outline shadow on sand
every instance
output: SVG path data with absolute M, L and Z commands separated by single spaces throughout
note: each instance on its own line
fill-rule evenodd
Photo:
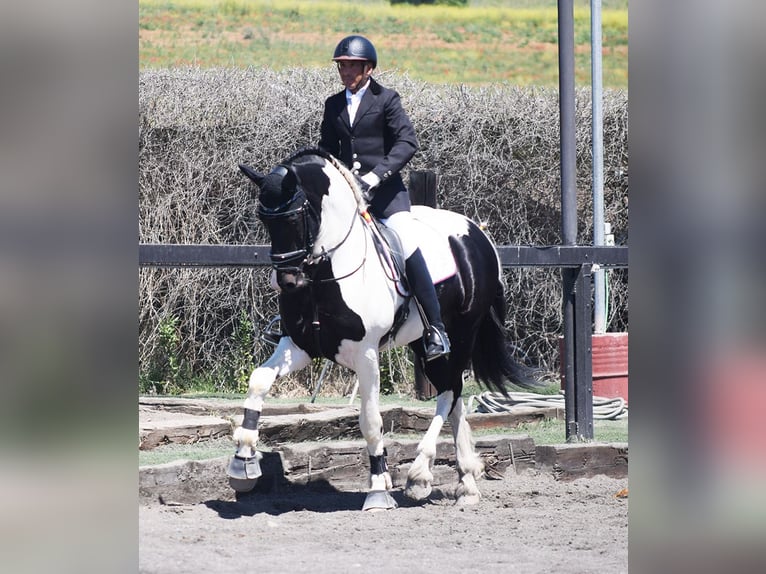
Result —
M 263 474 L 252 491 L 245 493 L 237 493 L 235 500 L 208 500 L 203 504 L 225 519 L 233 519 L 260 514 L 280 515 L 289 512 L 299 511 L 322 512 L 361 511 L 366 495 L 359 484 L 332 484 L 325 479 L 317 479 L 304 484 L 292 483 L 286 479 L 280 456 L 276 453 L 263 453 L 261 464 Z M 406 497 L 400 487 L 391 491 L 391 495 L 400 507 L 420 506 L 444 497 L 439 491 L 435 491 L 429 499 L 421 503 L 415 502 Z

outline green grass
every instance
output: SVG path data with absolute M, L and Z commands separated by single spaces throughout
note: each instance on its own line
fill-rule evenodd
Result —
M 566 429 L 564 420 L 556 419 L 547 419 L 537 423 L 524 423 L 514 429 L 493 429 L 486 431 L 476 431 L 474 435 L 489 434 L 502 434 L 506 432 L 510 434 L 527 434 L 532 437 L 536 445 L 545 445 L 562 444 L 566 442 Z M 628 442 L 628 418 L 621 420 L 594 420 L 594 442 Z
M 392 6 L 385 2 L 347 2 L 340 0 L 286 0 L 278 2 L 265 0 L 139 0 L 139 60 L 141 69 L 191 65 L 205 67 L 225 66 L 240 67 L 254 66 L 281 69 L 298 67 L 325 68 L 332 74 L 330 57 L 337 41 L 346 34 L 359 33 L 369 36 L 378 48 L 380 69 L 404 71 L 413 78 L 434 83 L 458 83 L 482 85 L 504 82 L 523 85 L 558 85 L 556 3 L 542 0 L 507 2 L 473 2 L 469 8 L 426 6 Z M 627 11 L 622 2 L 606 2 L 603 17 L 604 87 L 627 88 Z M 580 85 L 590 83 L 590 12 L 587 3 L 577 1 L 575 10 L 576 80 Z
M 546 419 L 541 421 L 532 423 L 523 423 L 516 427 L 499 427 L 472 431 L 475 437 L 490 435 L 529 435 L 534 441 L 536 445 L 550 445 L 566 443 L 566 428 L 564 419 Z M 628 419 L 621 420 L 594 420 L 594 442 L 628 442 Z M 394 439 L 416 439 L 423 437 L 419 434 L 400 434 L 395 433 L 387 435 Z
M 139 466 L 146 466 L 163 464 L 179 460 L 205 460 L 227 456 L 231 456 L 234 452 L 234 444 L 231 437 L 228 437 L 191 445 L 185 445 L 171 444 L 159 446 L 154 449 L 146 451 L 139 450 L 138 461 Z M 259 447 L 263 450 L 270 450 L 265 447 Z

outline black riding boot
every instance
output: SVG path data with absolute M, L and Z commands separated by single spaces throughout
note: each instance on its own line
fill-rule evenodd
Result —
M 440 306 L 433 283 L 420 249 L 416 249 L 406 261 L 406 273 L 411 290 L 423 310 L 428 322 L 423 335 L 426 362 L 450 353 L 450 343 L 441 316 Z

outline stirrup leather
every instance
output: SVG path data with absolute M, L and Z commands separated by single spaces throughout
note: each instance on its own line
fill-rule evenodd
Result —
M 281 338 L 287 334 L 282 330 L 281 321 L 281 315 L 276 315 L 271 319 L 266 328 L 261 331 L 260 338 L 265 342 L 275 347 L 278 345 Z

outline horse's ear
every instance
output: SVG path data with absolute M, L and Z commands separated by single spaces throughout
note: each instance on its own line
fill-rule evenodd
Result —
M 239 168 L 248 178 L 254 182 L 260 187 L 263 183 L 266 177 L 266 175 L 256 171 L 250 167 L 244 164 L 239 164 Z
M 291 168 L 286 168 L 283 174 L 282 185 L 283 189 L 289 189 L 293 190 L 298 183 L 298 178 L 296 172 Z

